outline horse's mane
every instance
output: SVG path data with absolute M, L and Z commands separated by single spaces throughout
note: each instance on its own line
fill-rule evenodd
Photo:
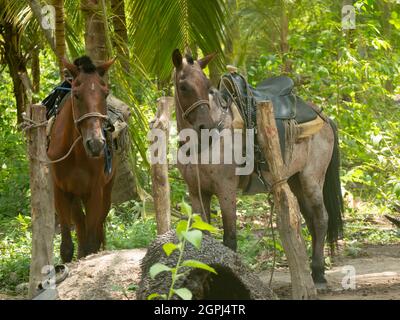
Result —
M 194 60 L 191 54 L 190 53 L 186 53 L 185 56 L 186 59 L 188 63 L 192 65 L 194 64 Z
M 80 70 L 81 71 L 85 73 L 92 73 L 96 72 L 96 68 L 89 56 L 84 55 L 74 60 L 74 63 Z

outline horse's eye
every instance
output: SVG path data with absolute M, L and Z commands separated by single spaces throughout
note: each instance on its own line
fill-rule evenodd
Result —
M 188 91 L 188 87 L 186 85 L 182 84 L 181 84 L 179 88 L 180 90 L 184 92 L 187 91 Z

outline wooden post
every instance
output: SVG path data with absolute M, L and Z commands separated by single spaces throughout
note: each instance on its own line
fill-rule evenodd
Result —
M 160 164 L 158 163 L 151 165 L 152 190 L 155 210 L 156 211 L 157 229 L 158 235 L 163 234 L 170 230 L 170 188 L 168 178 L 168 164 L 166 160 L 165 163 Z M 150 125 L 150 129 L 159 129 L 163 131 L 166 139 L 165 141 L 167 145 L 165 147 L 166 155 L 168 148 L 169 131 L 170 109 L 174 102 L 173 97 L 161 97 L 157 102 L 157 111 L 156 116 Z M 151 144 L 154 140 L 150 142 Z
M 38 284 L 44 280 L 45 275 L 42 273 L 46 265 L 48 271 L 53 265 L 53 246 L 55 215 L 52 184 L 48 165 L 37 159 L 47 159 L 46 150 L 46 125 L 29 128 L 28 135 L 28 148 L 30 160 L 30 176 L 31 198 L 32 244 L 28 296 L 32 299 L 37 293 Z M 41 105 L 32 105 L 29 114 L 32 121 L 38 124 L 42 123 L 46 121 L 46 108 Z
M 268 163 L 270 174 L 272 178 L 274 202 L 276 207 L 278 228 L 283 247 L 287 258 L 291 274 L 292 292 L 293 299 L 312 299 L 316 298 L 316 290 L 311 275 L 308 258 L 305 246 L 304 240 L 301 234 L 301 219 L 299 206 L 297 200 L 291 191 L 285 176 L 286 169 L 282 157 L 276 124 L 274 115 L 273 106 L 271 101 L 263 101 L 257 104 L 257 116 L 258 140 Z

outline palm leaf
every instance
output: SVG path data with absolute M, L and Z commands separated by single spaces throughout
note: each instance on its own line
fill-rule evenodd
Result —
M 226 18 L 227 14 L 224 1 L 220 0 L 205 0 L 201 1 L 195 0 L 137 0 L 131 2 L 127 5 L 128 31 L 133 36 L 134 42 L 134 52 L 136 52 L 139 59 L 144 64 L 145 68 L 164 81 L 169 79 L 173 68 L 171 60 L 171 54 L 175 48 L 179 48 L 184 49 L 186 45 L 198 48 L 204 53 L 215 52 L 220 53 L 219 57 L 219 64 L 224 61 L 222 44 L 224 43 L 226 38 L 225 29 Z M 186 3 L 187 7 L 187 17 L 184 8 Z M 189 43 L 185 43 L 186 37 Z

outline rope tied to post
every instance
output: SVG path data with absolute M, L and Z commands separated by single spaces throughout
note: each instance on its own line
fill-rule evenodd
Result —
M 48 122 L 47 120 L 42 122 L 37 122 L 29 118 L 25 115 L 23 115 L 23 120 L 25 121 L 21 123 L 19 127 L 24 131 L 26 132 L 32 129 L 43 127 L 47 126 Z
M 42 127 L 46 127 L 48 123 L 48 120 L 40 122 L 37 122 L 29 118 L 25 115 L 23 117 L 24 122 L 20 125 L 20 128 L 25 132 Z M 33 155 L 29 152 L 28 153 L 29 157 L 45 164 L 52 164 L 60 162 L 64 160 L 69 156 L 76 145 L 82 138 L 82 136 L 79 136 L 73 143 L 70 148 L 68 152 L 63 156 L 62 157 L 55 160 L 41 159 Z
M 286 181 L 289 179 L 285 178 L 283 178 L 275 182 L 271 185 L 271 190 L 273 191 L 278 187 L 283 185 L 288 182 Z

